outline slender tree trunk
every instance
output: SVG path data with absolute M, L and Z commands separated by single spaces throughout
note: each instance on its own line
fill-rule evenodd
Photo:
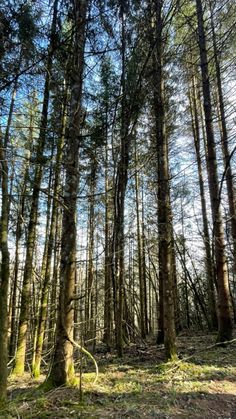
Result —
M 96 188 L 97 164 L 96 155 L 92 157 L 91 162 L 90 184 L 89 213 L 88 228 L 89 226 L 88 239 L 88 261 L 87 284 L 87 291 L 86 314 L 85 312 L 86 320 L 86 340 L 95 339 L 94 333 L 95 315 L 93 308 L 94 308 L 94 301 L 95 297 L 94 292 L 94 264 L 93 260 L 94 256 L 94 245 L 95 217 L 95 198 L 94 196 Z
M 174 359 L 176 356 L 176 344 L 174 299 L 173 290 L 173 276 L 171 272 L 171 260 L 172 256 L 171 235 L 171 216 L 170 195 L 167 138 L 165 127 L 164 87 L 163 72 L 163 25 L 162 10 L 163 4 L 162 0 L 156 0 L 155 7 L 156 29 L 155 27 L 156 46 L 154 54 L 154 75 L 155 79 L 154 96 L 154 110 L 156 126 L 156 149 L 158 160 L 158 219 L 159 241 L 159 274 L 160 284 L 163 288 L 163 294 L 164 334 L 164 340 L 166 356 L 167 359 Z
M 1 173 L 1 188 L 2 192 L 1 203 L 1 215 L 0 238 L 1 259 L 0 272 L 0 345 L 0 405 L 6 401 L 7 393 L 7 379 L 8 373 L 7 369 L 8 355 L 8 299 L 9 277 L 9 261 L 8 238 L 9 205 L 8 182 L 8 166 L 5 146 L 3 140 L 2 135 L 0 130 L 0 151 Z
M 230 298 L 228 278 L 228 273 L 225 252 L 225 246 L 223 222 L 220 206 L 219 186 L 218 177 L 216 153 L 212 119 L 212 111 L 209 76 L 207 51 L 202 4 L 202 0 L 196 0 L 198 27 L 199 44 L 202 80 L 203 95 L 204 101 L 204 112 L 206 129 L 207 145 L 207 164 L 209 187 L 213 222 L 215 249 L 216 272 L 218 288 L 218 341 L 223 342 L 232 339 L 232 322 L 230 310 Z
M 147 292 L 147 288 L 146 267 L 146 258 L 145 254 L 146 250 L 145 229 L 145 221 L 144 200 L 144 192 L 143 181 L 142 183 L 142 201 L 141 206 L 142 204 L 141 212 L 142 210 L 141 227 L 141 238 L 142 256 L 141 254 L 142 260 L 142 271 L 143 279 L 144 299 L 144 312 L 145 326 L 146 336 L 149 332 L 148 311 Z
M 105 291 L 104 302 L 104 333 L 103 340 L 106 344 L 109 351 L 110 350 L 111 344 L 112 334 L 112 309 L 111 280 L 111 248 L 110 225 L 110 207 L 109 184 L 108 161 L 108 135 L 107 131 L 108 127 L 108 110 L 106 109 L 105 134 L 105 193 L 106 191 L 105 199 L 105 286 L 104 293 Z
M 211 244 L 208 223 L 207 210 L 205 194 L 203 173 L 201 156 L 200 145 L 200 132 L 198 116 L 197 99 L 195 76 L 193 74 L 192 79 L 192 93 L 190 90 L 189 97 L 191 114 L 192 122 L 192 127 L 194 139 L 194 143 L 197 163 L 198 171 L 198 176 L 200 192 L 203 227 L 203 236 L 205 251 L 205 263 L 207 279 L 208 299 L 208 303 L 210 318 L 210 329 L 216 330 L 218 325 L 217 319 L 216 304 L 215 297 L 214 282 L 214 268 L 211 251 Z
M 55 168 L 53 194 L 53 202 L 51 216 L 50 225 L 48 236 L 45 266 L 42 273 L 43 283 L 42 288 L 42 292 L 39 316 L 37 337 L 36 342 L 36 349 L 34 361 L 32 365 L 32 369 L 34 377 L 38 377 L 40 374 L 40 369 L 42 354 L 45 331 L 46 322 L 47 318 L 47 308 L 51 279 L 52 258 L 55 239 L 57 218 L 58 206 L 58 200 L 60 185 L 60 171 L 61 165 L 62 153 L 64 142 L 66 119 L 65 115 L 67 106 L 67 93 L 65 93 L 65 99 L 63 104 L 62 115 L 62 125 L 61 134 L 58 140 L 57 149 Z
M 19 266 L 20 261 L 19 258 L 19 253 L 20 241 L 22 233 L 22 227 L 23 213 L 25 205 L 25 196 L 27 185 L 29 178 L 28 167 L 26 169 L 23 181 L 23 186 L 21 190 L 21 195 L 19 203 L 17 218 L 16 227 L 16 235 L 15 250 L 14 271 L 12 291 L 12 299 L 11 322 L 9 343 L 9 357 L 12 358 L 15 354 L 17 334 L 17 298 L 18 290 L 19 282 L 18 284 Z
M 48 349 L 53 346 L 55 332 L 57 321 L 57 316 L 58 312 L 57 308 L 58 296 L 59 280 L 60 258 L 60 249 L 61 237 L 62 215 L 62 211 L 58 206 L 56 217 L 56 227 L 54 241 L 53 246 L 53 262 L 52 283 L 50 295 L 49 315 L 48 313 L 49 321 L 49 331 L 47 339 L 48 343 Z
M 37 105 L 35 92 L 33 92 L 32 101 L 30 104 L 29 127 L 28 140 L 29 150 L 26 162 L 22 169 L 20 178 L 23 179 L 21 183 L 18 207 L 17 213 L 16 230 L 15 256 L 14 265 L 14 274 L 12 292 L 12 300 L 11 323 L 11 332 L 9 340 L 9 357 L 11 358 L 15 355 L 17 340 L 18 320 L 18 316 L 20 301 L 19 303 L 20 297 L 19 287 L 20 285 L 18 275 L 19 277 L 19 266 L 20 260 L 19 256 L 20 246 L 20 241 L 23 234 L 24 216 L 25 211 L 26 207 L 26 196 L 30 181 L 30 177 L 29 170 L 31 154 L 34 141 L 33 135 L 34 131 L 34 121 Z
M 183 199 L 181 199 L 181 226 L 182 230 L 181 245 L 181 250 L 182 258 L 183 264 L 182 262 L 183 269 L 184 289 L 185 310 L 186 316 L 186 324 L 188 329 L 190 329 L 190 317 L 189 302 L 188 287 L 186 261 L 186 241 L 184 233 L 184 216 L 183 203 Z
M 129 156 L 130 140 L 128 137 L 128 131 L 126 95 L 126 71 L 125 67 L 126 53 L 126 43 L 125 14 L 123 1 L 121 4 L 120 8 L 121 24 L 121 41 L 122 45 L 121 49 L 122 67 L 122 74 L 121 78 L 122 92 L 121 115 L 121 146 L 120 159 L 118 164 L 115 189 L 115 199 L 114 206 L 115 210 L 114 225 L 114 236 L 115 252 L 114 256 L 115 260 L 115 270 L 114 268 L 116 287 L 115 315 L 116 335 L 116 347 L 118 352 L 118 356 L 122 357 L 123 353 L 124 335 L 125 337 L 124 328 L 124 276 L 125 272 L 124 259 L 124 221 L 125 199 L 125 195 L 128 178 L 128 168 Z
M 230 215 L 231 233 L 233 241 L 233 271 L 236 275 L 236 197 L 235 186 L 233 182 L 233 178 L 234 178 L 231 165 L 230 157 L 230 153 L 228 143 L 228 135 L 226 121 L 224 101 L 223 91 L 222 84 L 222 78 L 219 58 L 220 54 L 218 50 L 214 23 L 213 14 L 212 0 L 209 0 L 210 9 L 211 31 L 212 36 L 214 57 L 216 73 L 217 90 L 218 94 L 219 109 L 221 138 L 222 147 L 224 162 L 224 167 L 226 172 L 225 176 L 227 189 Z
M 33 185 L 33 188 L 27 239 L 26 248 L 26 256 L 24 272 L 22 293 L 21 300 L 21 307 L 19 325 L 19 330 L 17 348 L 15 360 L 14 372 L 17 376 L 23 374 L 25 366 L 26 345 L 28 324 L 29 322 L 29 313 L 30 287 L 33 271 L 33 260 L 36 237 L 36 230 L 38 215 L 38 207 L 40 187 L 42 178 L 43 170 L 42 160 L 46 139 L 49 101 L 51 76 L 53 57 L 55 46 L 55 39 L 57 19 L 57 12 L 58 0 L 54 0 L 54 6 L 53 15 L 47 63 L 47 70 L 45 79 L 43 103 L 38 144 L 36 155 L 36 166 Z
M 140 224 L 140 209 L 139 186 L 139 179 L 137 165 L 138 164 L 137 159 L 137 142 L 135 138 L 135 158 L 134 156 L 135 162 L 135 193 L 136 209 L 137 231 L 138 258 L 139 283 L 139 287 L 140 309 L 140 324 L 141 336 L 144 340 L 146 338 L 147 330 L 147 314 L 146 310 L 147 306 L 146 301 L 146 285 L 144 276 L 143 272 L 145 268 L 143 265 L 143 256 L 142 241 Z
M 6 154 L 7 147 L 9 142 L 10 130 L 12 122 L 15 100 L 17 89 L 18 81 L 18 77 L 16 77 L 13 88 L 12 93 L 9 111 L 7 120 L 7 124 L 4 137 L 4 141 L 3 142 L 5 150 L 4 151 Z M 9 307 L 8 322 L 10 326 L 11 324 L 12 302 L 12 292 L 10 296 Z M 13 177 L 12 175 L 11 180 L 9 187 L 9 196 L 8 198 L 10 203 L 10 198 L 12 194 L 13 182 Z M 12 168 L 12 172 L 14 172 L 14 163 L 13 161 Z M 1 181 L 1 177 L 2 173 L 0 173 L 0 183 Z M 9 210 L 10 212 L 10 208 L 9 206 Z M 10 331 L 9 329 L 9 333 L 10 335 Z M 20 68 L 20 63 L 19 66 Z
M 175 243 L 174 236 L 174 232 L 173 221 L 172 210 L 171 213 L 171 253 L 172 257 L 171 266 L 172 277 L 173 289 L 174 307 L 175 313 L 175 325 L 176 333 L 180 332 L 182 327 L 181 325 L 180 316 L 180 306 L 178 288 L 177 270 L 176 263 Z
M 41 320 L 40 316 L 41 312 L 42 304 L 43 289 L 44 287 L 46 270 L 48 257 L 49 237 L 49 231 L 51 224 L 51 220 L 52 198 L 51 194 L 52 186 L 52 164 L 51 164 L 49 176 L 48 189 L 49 195 L 47 200 L 46 221 L 45 234 L 44 249 L 41 268 L 40 275 L 40 281 L 38 289 L 35 290 L 35 283 L 32 284 L 33 291 L 32 294 L 36 298 L 35 305 L 35 310 L 33 310 L 31 317 L 33 319 L 32 324 L 33 333 L 34 337 L 33 342 L 32 371 L 34 377 L 39 376 L 39 373 L 35 375 L 35 360 L 37 348 L 37 344 L 39 329 L 41 326 Z M 52 160 L 54 148 L 53 144 L 52 151 L 51 160 Z
M 65 165 L 66 175 L 64 191 L 64 197 L 65 207 L 63 213 L 61 251 L 60 282 L 59 311 L 56 335 L 55 350 L 50 373 L 47 380 L 49 385 L 58 386 L 73 383 L 74 379 L 73 350 L 73 345 L 70 339 L 73 339 L 74 311 L 73 307 L 75 287 L 76 265 L 76 226 L 77 204 L 77 197 L 79 178 L 78 166 L 79 158 L 81 111 L 82 82 L 84 62 L 84 53 L 86 22 L 87 1 L 81 0 L 77 0 L 73 3 L 74 9 L 74 35 L 73 56 L 74 60 L 72 70 L 70 112 L 68 130 L 66 134 L 66 144 Z

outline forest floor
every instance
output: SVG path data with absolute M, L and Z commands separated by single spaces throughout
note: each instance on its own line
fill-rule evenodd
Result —
M 38 387 L 45 377 L 37 381 L 33 380 L 29 374 L 20 379 L 9 378 L 9 402 L 6 409 L 0 411 L 0 418 L 52 418 L 143 418 L 199 418 L 204 419 L 213 418 L 236 419 L 236 341 L 225 347 L 214 346 L 215 335 L 204 335 L 191 336 L 183 333 L 178 339 L 178 349 L 180 360 L 173 364 L 164 363 L 164 349 L 161 345 L 157 348 L 154 343 L 147 345 L 141 343 L 129 346 L 126 350 L 122 360 L 111 354 L 105 354 L 100 347 L 95 355 L 99 366 L 99 376 L 97 382 L 93 384 L 95 375 L 90 364 L 83 365 L 82 384 L 82 401 L 79 387 L 68 388 L 64 387 L 44 392 Z

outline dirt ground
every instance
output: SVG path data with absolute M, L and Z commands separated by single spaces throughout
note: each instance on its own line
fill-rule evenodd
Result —
M 215 335 L 198 335 L 194 337 L 185 333 L 178 337 L 178 345 L 179 361 L 172 363 L 164 363 L 164 349 L 161 345 L 157 348 L 152 342 L 147 345 L 140 343 L 126 348 L 124 358 L 120 359 L 114 354 L 106 354 L 102 345 L 98 346 L 98 350 L 95 356 L 99 366 L 99 376 L 97 381 L 94 385 L 95 374 L 91 363 L 84 359 L 82 365 L 82 391 L 77 387 L 63 387 L 45 392 L 39 386 L 46 379 L 43 375 L 39 381 L 34 381 L 28 373 L 22 379 L 10 377 L 9 384 L 9 403 L 6 409 L 0 411 L 0 418 L 92 418 L 198 418 L 205 419 L 212 418 L 236 419 L 236 341 L 225 347 L 214 347 Z M 78 374 L 80 369 L 77 365 Z

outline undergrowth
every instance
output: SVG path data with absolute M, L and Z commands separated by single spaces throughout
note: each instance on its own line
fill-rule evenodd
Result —
M 225 347 L 214 347 L 205 351 L 199 350 L 212 342 L 212 336 L 187 337 L 183 336 L 178 338 L 178 349 L 180 358 L 178 361 L 165 363 L 163 359 L 164 349 L 155 345 L 143 346 L 133 345 L 126 349 L 124 358 L 120 360 L 115 355 L 101 354 L 96 356 L 100 369 L 98 380 L 94 386 L 95 374 L 90 371 L 90 365 L 85 365 L 82 377 L 82 398 L 79 387 L 63 387 L 56 389 L 47 389 L 39 384 L 44 382 L 45 377 L 35 382 L 29 374 L 20 379 L 9 378 L 9 404 L 0 410 L 0 418 L 76 418 L 80 417 L 89 418 L 120 418 L 124 417 L 137 418 L 145 417 L 170 418 L 236 418 L 236 371 L 235 344 Z

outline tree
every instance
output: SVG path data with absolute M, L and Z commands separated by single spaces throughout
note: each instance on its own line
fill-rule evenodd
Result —
M 231 229 L 231 233 L 233 241 L 233 269 L 236 273 L 236 202 L 235 189 L 233 181 L 233 174 L 230 153 L 228 141 L 228 133 L 226 121 L 224 98 L 223 92 L 222 79 L 221 69 L 220 64 L 220 52 L 217 46 L 217 41 L 213 13 L 214 13 L 212 0 L 209 0 L 210 13 L 211 33 L 212 38 L 214 59 L 216 75 L 216 81 L 218 101 L 220 130 L 221 134 L 221 139 L 224 162 L 225 173 L 229 206 L 229 210 Z
M 8 303 L 9 271 L 9 261 L 8 238 L 9 205 L 8 176 L 8 167 L 6 149 L 3 140 L 2 134 L 0 131 L 0 150 L 1 172 L 1 190 L 2 194 L 1 201 L 1 225 L 0 234 L 1 262 L 0 271 L 1 275 L 0 286 L 0 373 L 0 405 L 6 401 L 7 389 L 7 379 L 8 373 L 7 369 L 8 355 Z
M 216 154 L 215 141 L 212 120 L 212 111 L 210 85 L 207 50 L 205 34 L 202 4 L 201 0 L 196 0 L 197 15 L 198 23 L 198 38 L 200 57 L 202 81 L 202 86 L 204 102 L 203 104 L 205 121 L 207 144 L 207 164 L 209 187 L 214 233 L 216 272 L 218 288 L 218 324 L 219 326 L 218 341 L 223 342 L 231 339 L 232 335 L 232 322 L 230 310 L 230 297 L 228 279 L 228 273 L 225 252 L 225 247 L 223 223 L 220 205 L 219 185 Z
M 47 70 L 45 80 L 43 102 L 38 143 L 36 158 L 37 164 L 35 169 L 30 216 L 27 235 L 27 247 L 21 301 L 21 307 L 19 324 L 19 328 L 17 348 L 15 359 L 14 373 L 17 375 L 21 375 L 24 371 L 25 364 L 26 344 L 29 315 L 30 286 L 33 270 L 33 261 L 36 236 L 36 230 L 38 214 L 38 208 L 39 194 L 43 170 L 43 155 L 45 146 L 47 130 L 48 114 L 52 66 L 55 48 L 57 20 L 57 16 L 58 0 L 54 0 L 53 15 L 47 61 Z
M 218 325 L 217 320 L 216 304 L 215 300 L 214 273 L 214 264 L 212 259 L 211 248 L 211 243 L 208 225 L 208 221 L 206 200 L 205 193 L 204 184 L 202 163 L 200 147 L 200 131 L 198 115 L 197 98 L 196 78 L 194 74 L 192 74 L 190 83 L 191 83 L 190 91 L 189 95 L 190 107 L 192 122 L 192 126 L 194 141 L 198 170 L 199 184 L 201 200 L 201 204 L 203 225 L 203 236 L 205 248 L 205 262 L 207 279 L 208 291 L 208 307 L 210 319 L 210 329 L 216 330 Z
M 69 115 L 68 128 L 65 136 L 66 146 L 66 151 L 63 159 L 65 167 L 64 205 L 62 227 L 61 251 L 60 282 L 59 309 L 56 334 L 55 348 L 50 373 L 47 380 L 51 385 L 56 386 L 73 383 L 74 377 L 73 354 L 73 344 L 70 339 L 73 339 L 73 327 L 74 311 L 73 306 L 74 298 L 76 267 L 76 222 L 77 196 L 79 175 L 78 171 L 81 121 L 81 107 L 83 67 L 84 67 L 84 50 L 86 31 L 86 16 L 88 4 L 86 0 L 77 0 L 71 4 L 74 18 L 73 24 L 74 26 L 73 53 L 73 62 L 71 70 L 71 93 Z
M 46 247 L 45 255 L 46 253 L 45 266 L 43 272 L 42 279 L 43 279 L 41 300 L 39 310 L 38 327 L 36 333 L 36 346 L 35 357 L 32 364 L 32 369 L 34 377 L 38 377 L 40 374 L 40 369 L 43 345 L 45 334 L 45 329 L 47 318 L 47 308 L 49 297 L 49 291 L 51 283 L 51 274 L 52 258 L 56 233 L 58 206 L 58 199 L 60 187 L 60 178 L 62 153 L 64 142 L 66 123 L 66 116 L 68 96 L 68 87 L 66 86 L 64 92 L 63 90 L 64 98 L 62 103 L 61 116 L 61 126 L 57 143 L 56 161 L 54 171 L 53 200 L 51 214 L 49 210 L 49 216 L 51 216 L 49 228 L 45 230 L 48 235 L 48 241 L 45 243 Z
M 158 213 L 159 251 L 159 278 L 161 290 L 160 296 L 163 306 L 163 324 L 164 340 L 167 360 L 176 358 L 175 327 L 174 294 L 173 276 L 171 271 L 172 255 L 172 238 L 170 193 L 168 153 L 168 149 L 165 114 L 164 86 L 163 63 L 164 62 L 163 51 L 165 46 L 164 41 L 163 0 L 157 0 L 154 5 L 154 15 L 155 23 L 154 32 L 155 46 L 153 58 L 154 96 L 154 101 L 153 105 L 155 118 L 155 127 L 156 153 L 158 161 Z

